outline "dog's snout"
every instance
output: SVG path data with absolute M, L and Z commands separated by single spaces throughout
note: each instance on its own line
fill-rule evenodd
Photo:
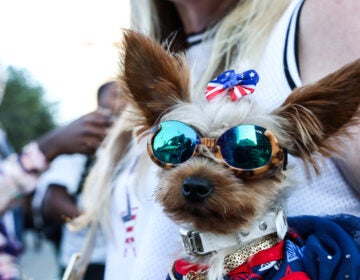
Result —
M 189 177 L 184 180 L 182 187 L 182 192 L 184 197 L 188 200 L 192 202 L 201 202 L 213 192 L 213 187 L 211 183 L 207 180 L 203 178 L 199 177 Z

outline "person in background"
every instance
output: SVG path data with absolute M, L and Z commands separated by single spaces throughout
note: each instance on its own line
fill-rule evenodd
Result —
M 50 162 L 61 154 L 69 154 L 76 153 L 93 154 L 104 138 L 106 134 L 106 130 L 112 123 L 111 117 L 108 112 L 96 111 L 83 116 L 66 126 L 58 128 L 42 136 L 38 139 L 24 146 L 20 154 L 11 154 L 0 162 L 0 191 L 2 195 L 0 199 L 0 213 L 8 208 L 22 196 L 32 192 L 34 189 L 39 175 L 47 169 Z
M 22 198 L 33 191 L 36 185 L 39 175 L 47 169 L 50 162 L 60 155 L 65 154 L 81 153 L 86 154 L 93 154 L 104 138 L 112 122 L 111 116 L 108 112 L 96 111 L 87 114 L 67 125 L 53 130 L 28 144 L 23 148 L 21 153 L 17 154 L 12 152 L 0 159 L 0 268 L 0 279 L 20 279 L 21 277 L 19 268 L 17 262 L 17 257 L 21 254 L 23 247 L 21 242 L 15 232 L 15 222 L 12 216 L 12 209 L 22 202 Z M 0 85 L 0 101 L 4 92 L 5 82 Z
M 360 11 L 360 3 L 355 1 L 298 0 L 273 2 L 267 1 L 222 1 L 206 0 L 196 1 L 178 0 L 170 1 L 150 0 L 132 1 L 134 27 L 166 45 L 172 51 L 185 51 L 192 73 L 193 90 L 196 96 L 202 96 L 208 82 L 226 69 L 235 69 L 239 72 L 255 68 L 261 78 L 255 94 L 249 97 L 257 99 L 265 110 L 272 110 L 281 104 L 295 87 L 312 82 L 354 60 L 360 56 L 357 42 L 360 38 L 360 18 L 356 16 Z M 126 279 L 159 279 L 167 274 L 173 254 L 182 247 L 175 239 L 179 238 L 178 229 L 151 200 L 156 182 L 154 167 L 150 164 L 144 168 L 137 159 L 146 154 L 146 142 L 130 142 L 134 137 L 131 133 L 131 124 L 118 121 L 109 138 L 109 144 L 90 175 L 91 191 L 89 197 L 88 212 L 79 220 L 85 224 L 95 217 L 112 233 L 108 242 L 108 246 L 105 279 L 117 279 L 118 275 L 126 275 Z M 345 232 L 338 219 L 327 221 L 355 241 L 349 247 L 360 246 L 358 237 L 360 208 L 359 197 L 354 190 L 360 186 L 359 178 L 355 175 L 360 166 L 360 158 L 348 155 L 359 150 L 360 142 L 355 138 L 348 140 L 352 149 L 340 145 L 340 152 L 347 161 L 337 164 L 338 160 L 334 158 L 320 158 L 321 174 L 309 173 L 300 161 L 290 156 L 288 164 L 299 165 L 299 177 L 303 182 L 290 198 L 286 209 L 289 216 L 310 215 L 348 215 L 351 230 Z M 128 238 L 126 213 L 137 219 L 132 221 L 131 244 L 127 243 Z M 359 134 L 359 127 L 353 127 L 354 132 Z M 96 167 L 108 167 L 100 171 Z M 339 268 L 344 264 L 340 259 Z
M 95 160 L 95 155 L 73 154 L 71 155 L 62 155 L 56 158 L 51 164 L 49 170 L 40 177 L 38 187 L 39 194 L 46 192 L 41 204 L 41 199 L 35 195 L 35 198 L 43 216 L 47 223 L 63 223 L 80 215 L 82 204 L 81 196 L 83 185 L 89 171 Z M 71 258 L 74 253 L 80 252 L 88 230 L 84 230 L 77 232 L 73 232 L 63 225 L 59 246 L 59 263 L 62 276 Z M 114 118 L 118 117 L 126 105 L 115 81 L 111 81 L 105 83 L 99 87 L 97 95 L 98 110 L 104 110 L 109 111 Z M 83 279 L 86 280 L 97 279 L 103 279 L 104 275 L 106 245 L 104 236 L 99 231 L 96 241 L 91 259 Z

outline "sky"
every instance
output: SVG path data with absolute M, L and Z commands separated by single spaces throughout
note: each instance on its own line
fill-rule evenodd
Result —
M 128 0 L 0 0 L 0 64 L 4 67 L 9 65 L 22 69 L 26 69 L 34 80 L 38 82 L 45 90 L 45 98 L 50 102 L 58 102 L 56 118 L 59 124 L 64 124 L 96 108 L 96 92 L 100 84 L 116 76 L 118 61 L 118 53 L 117 46 L 121 36 L 121 27 L 128 27 L 129 17 Z

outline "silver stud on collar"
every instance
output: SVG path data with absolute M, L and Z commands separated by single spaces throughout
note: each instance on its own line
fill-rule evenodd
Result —
M 263 231 L 265 231 L 266 230 L 268 226 L 266 222 L 261 222 L 259 225 L 259 229 Z
M 240 235 L 244 237 L 248 236 L 249 234 L 249 232 L 240 232 Z

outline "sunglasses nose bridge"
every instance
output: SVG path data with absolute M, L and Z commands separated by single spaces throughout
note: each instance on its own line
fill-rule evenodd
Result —
M 212 149 L 215 148 L 216 144 L 216 139 L 214 138 L 201 138 L 201 144 L 208 148 L 208 149 Z
M 200 145 L 198 145 L 197 150 L 197 155 L 202 155 L 215 161 L 218 162 L 219 159 L 221 159 L 221 156 L 219 156 L 219 148 L 217 144 L 217 139 L 215 138 L 201 138 Z

